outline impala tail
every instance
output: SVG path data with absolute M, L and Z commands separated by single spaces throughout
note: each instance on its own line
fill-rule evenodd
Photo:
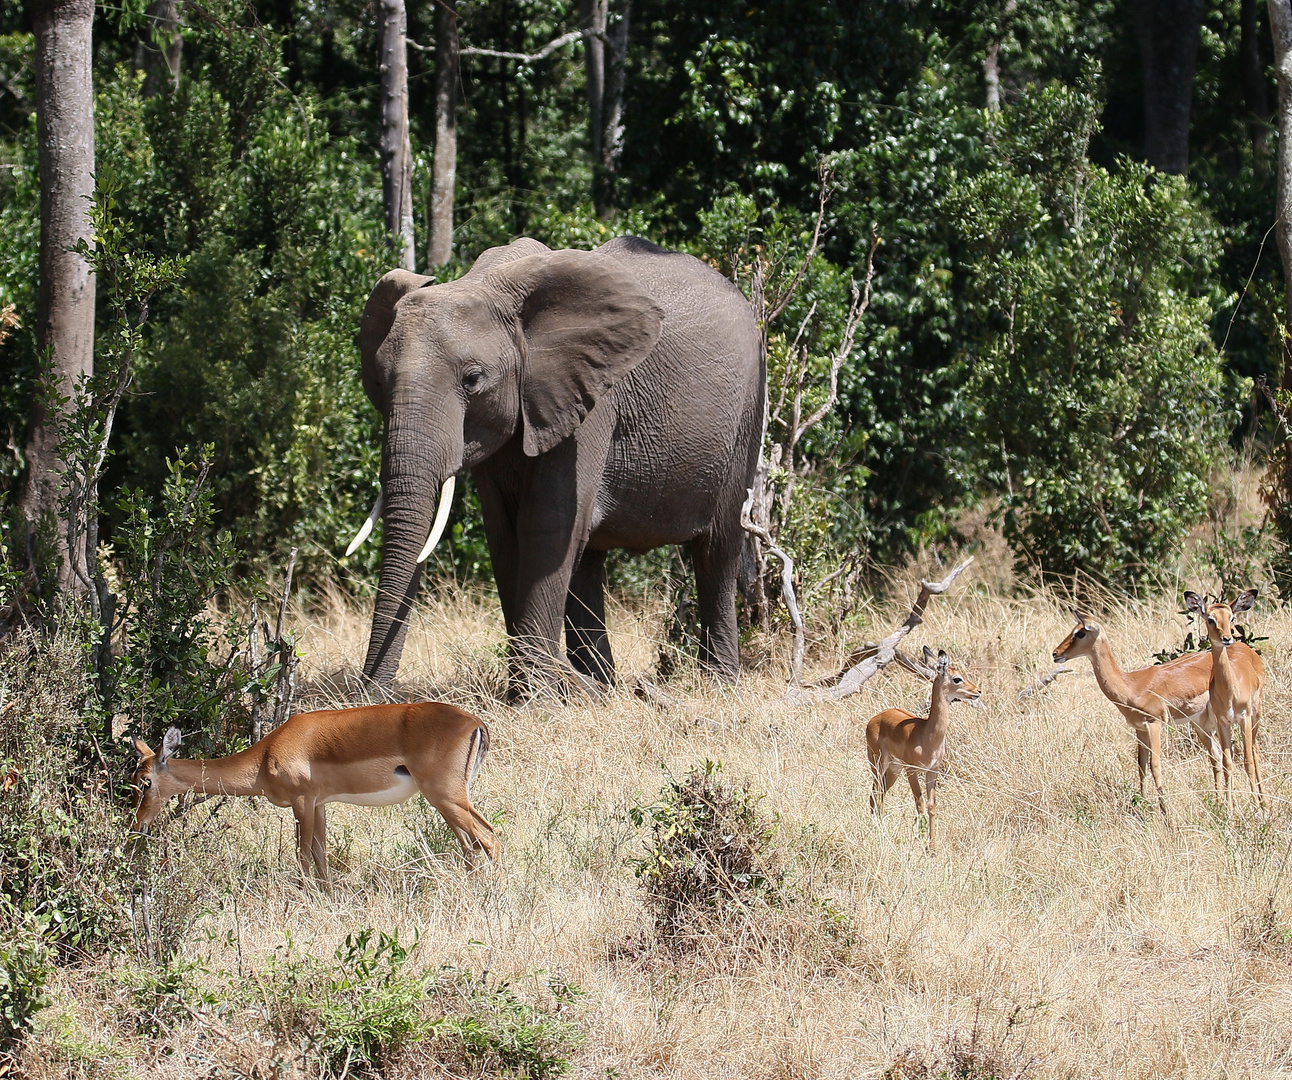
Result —
M 466 764 L 466 785 L 468 794 L 486 759 L 490 744 L 490 738 L 488 728 L 482 724 L 473 731 L 468 748 Z

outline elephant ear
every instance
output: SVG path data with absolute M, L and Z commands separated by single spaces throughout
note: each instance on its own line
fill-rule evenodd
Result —
M 508 244 L 487 249 L 478 256 L 466 276 L 471 277 L 482 275 L 501 266 L 528 256 L 548 253 L 552 250 L 540 241 L 527 237 L 520 237 Z
M 489 275 L 491 280 L 516 299 L 522 344 L 521 407 L 524 425 L 523 448 L 528 457 L 545 453 L 571 434 L 606 392 L 649 354 L 660 336 L 664 313 L 635 277 L 613 258 L 593 252 L 560 251 L 524 257 L 499 267 Z
M 396 305 L 406 294 L 431 282 L 435 279 L 397 268 L 386 273 L 372 289 L 362 316 L 358 339 L 361 354 L 365 389 L 374 403 L 380 407 L 374 394 L 375 386 L 370 385 L 370 373 L 376 353 L 390 330 L 394 320 Z

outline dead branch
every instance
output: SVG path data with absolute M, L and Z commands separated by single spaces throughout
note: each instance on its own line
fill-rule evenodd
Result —
M 459 56 L 480 56 L 512 60 L 528 63 L 544 60 L 561 47 L 581 38 L 592 36 L 591 31 L 575 30 L 550 41 L 535 53 L 531 54 L 495 50 L 481 47 L 463 47 L 459 49 Z
M 1075 669 L 1065 666 L 1057 666 L 1050 672 L 1032 684 L 1020 690 L 1017 696 L 1017 700 L 1022 701 L 1044 692 L 1048 687 L 1052 683 L 1063 674 L 1072 673 Z
M 935 583 L 922 581 L 920 592 L 905 622 L 891 634 L 880 642 L 874 652 L 848 671 L 836 685 L 828 689 L 825 696 L 837 700 L 857 692 L 861 686 L 895 659 L 900 642 L 911 630 L 922 623 L 923 614 L 930 597 L 947 592 L 958 576 L 973 563 L 975 557 L 971 556 L 953 570 L 943 581 Z
M 805 628 L 793 586 L 794 563 L 791 557 L 782 549 L 774 543 L 769 532 L 753 522 L 750 516 L 754 498 L 754 489 L 750 488 L 741 512 L 741 527 L 761 541 L 769 553 L 776 556 L 782 563 L 782 577 L 781 590 L 783 599 L 795 630 L 795 638 L 790 686 L 797 688 L 801 682 L 803 660 L 805 649 Z
M 639 674 L 634 683 L 633 692 L 635 696 L 649 703 L 659 710 L 665 712 L 673 711 L 681 705 L 679 701 L 656 685 L 645 676 Z

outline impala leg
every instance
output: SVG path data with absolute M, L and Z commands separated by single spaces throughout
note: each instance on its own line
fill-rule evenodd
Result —
M 891 784 L 886 782 L 888 769 L 887 763 L 879 755 L 868 757 L 872 776 L 872 790 L 870 803 L 871 813 L 882 817 L 883 810 L 884 796 Z
M 468 869 L 474 867 L 476 850 L 483 851 L 490 862 L 496 862 L 496 841 L 493 829 L 487 820 L 473 808 L 465 786 L 448 790 L 427 785 L 420 785 L 423 794 L 442 816 L 459 841 Z
M 1222 759 L 1224 787 L 1224 798 L 1227 811 L 1232 812 L 1231 774 L 1232 770 L 1232 727 L 1229 719 L 1221 719 L 1217 725 L 1219 737 Z
M 1267 805 L 1260 773 L 1256 736 L 1258 727 L 1258 721 L 1255 716 L 1255 708 L 1253 704 L 1249 704 L 1242 717 L 1244 752 L 1244 763 L 1252 791 L 1257 797 L 1262 806 Z
M 1195 724 L 1195 728 L 1204 741 L 1210 757 L 1213 774 L 1213 785 L 1218 803 L 1222 797 L 1220 788 L 1222 757 L 1215 718 L 1208 713 L 1205 724 Z
M 311 867 L 315 820 L 315 801 L 312 797 L 300 796 L 292 801 L 292 809 L 295 817 L 298 847 L 298 857 L 301 873 L 302 887 L 308 887 L 312 873 Z
M 1145 780 L 1150 762 L 1151 754 L 1147 732 L 1138 727 L 1134 729 L 1137 742 L 1137 758 L 1139 790 L 1142 799 L 1145 795 Z
M 913 767 L 907 767 L 906 772 L 907 778 L 913 794 L 917 814 L 923 816 L 926 812 L 925 798 L 921 790 L 919 770 Z
M 1161 744 L 1162 722 L 1156 722 L 1148 726 L 1148 748 L 1149 760 L 1153 781 L 1157 792 L 1159 807 L 1162 814 L 1166 815 L 1166 809 L 1161 772 L 1161 763 L 1162 753 Z M 1141 768 L 1141 793 L 1143 790 L 1143 774 Z
M 331 891 L 330 876 L 327 855 L 326 822 L 326 811 L 325 804 L 318 803 L 314 812 L 314 824 L 311 851 L 316 874 L 326 888 Z
M 928 823 L 929 827 L 929 853 L 932 857 L 936 852 L 935 829 L 937 794 L 938 770 L 934 769 L 928 772 L 925 783 L 927 791 Z

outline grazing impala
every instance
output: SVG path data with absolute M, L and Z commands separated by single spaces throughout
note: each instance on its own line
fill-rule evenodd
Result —
M 489 732 L 481 720 L 450 704 L 424 702 L 409 704 L 389 704 L 297 714 L 248 749 L 221 759 L 187 760 L 172 757 L 182 738 L 178 729 L 170 727 L 157 754 L 141 740 L 134 741 L 141 758 L 132 781 L 137 793 L 134 832 L 145 834 L 171 796 L 187 792 L 263 796 L 276 806 L 291 807 L 295 816 L 302 878 L 308 880 L 311 863 L 321 881 L 328 883 L 325 808 L 330 801 L 382 807 L 405 801 L 419 791 L 442 815 L 457 837 L 469 866 L 478 847 L 492 862 L 496 851 L 492 827 L 470 803 L 469 790 L 487 755 Z
M 920 717 L 906 710 L 896 708 L 883 711 L 870 719 L 866 729 L 867 751 L 874 778 L 871 806 L 873 813 L 882 814 L 884 797 L 904 769 L 914 796 L 917 814 L 925 814 L 925 800 L 920 787 L 920 773 L 925 775 L 930 854 L 935 854 L 935 820 L 937 783 L 944 755 L 950 703 L 954 701 L 972 701 L 981 697 L 978 688 L 950 665 L 946 653 L 941 651 L 935 656 L 926 645 L 924 649 L 924 662 L 935 670 L 928 718 Z
M 1220 601 L 1208 607 L 1202 597 L 1192 592 L 1185 592 L 1186 605 L 1190 611 L 1204 618 L 1214 660 L 1209 685 L 1207 712 L 1208 727 L 1218 733 L 1223 757 L 1226 805 L 1231 805 L 1228 780 L 1231 766 L 1233 723 L 1240 723 L 1243 736 L 1244 760 L 1250 786 L 1262 805 L 1266 804 L 1261 777 L 1257 745 L 1264 674 L 1264 665 L 1260 655 L 1244 643 L 1234 641 L 1234 616 L 1250 609 L 1258 596 L 1258 589 L 1249 589 L 1230 605 Z

